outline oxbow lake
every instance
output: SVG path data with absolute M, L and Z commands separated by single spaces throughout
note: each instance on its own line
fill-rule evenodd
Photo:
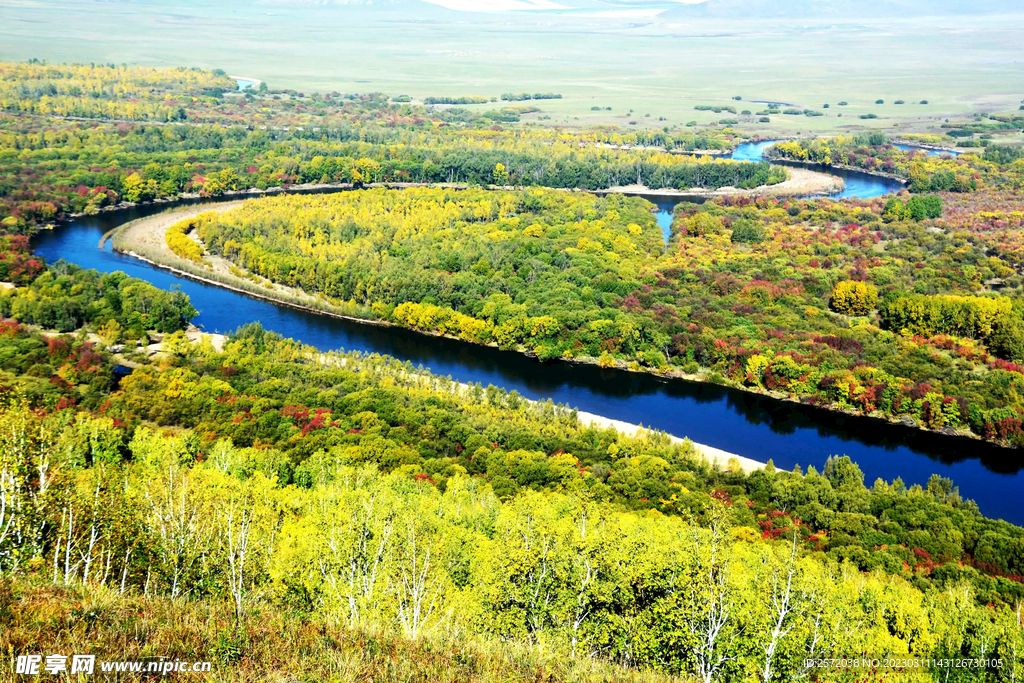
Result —
M 247 323 L 258 321 L 266 328 L 322 350 L 342 349 L 389 355 L 463 382 L 490 384 L 516 391 L 531 399 L 547 399 L 607 417 L 648 426 L 760 461 L 771 459 L 781 470 L 812 465 L 820 471 L 829 455 L 848 455 L 862 467 L 869 487 L 876 478 L 924 485 L 933 473 L 952 478 L 965 497 L 975 499 L 985 514 L 1024 525 L 1024 511 L 1016 499 L 1023 483 L 1020 451 L 997 448 L 980 442 L 932 434 L 865 418 L 844 415 L 727 388 L 563 362 L 541 363 L 523 355 L 402 330 L 342 320 L 276 304 L 175 275 L 128 256 L 114 253 L 109 244 L 98 249 L 99 237 L 121 223 L 167 209 L 167 204 L 133 208 L 80 219 L 50 231 L 43 231 L 32 240 L 38 253 L 50 263 L 62 259 L 104 272 L 122 271 L 162 288 L 178 287 L 189 296 L 200 313 L 195 323 L 207 331 L 228 333 Z M 670 215 L 671 203 L 663 202 L 659 223 Z M 755 152 L 740 149 L 736 155 Z

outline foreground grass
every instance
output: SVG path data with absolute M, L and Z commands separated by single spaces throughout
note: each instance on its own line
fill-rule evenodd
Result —
M 451 635 L 409 640 L 394 632 L 346 628 L 269 606 L 256 606 L 236 629 L 232 605 L 123 595 L 98 585 L 61 586 L 37 580 L 0 580 L 0 647 L 4 661 L 0 666 L 1 680 L 34 680 L 39 677 L 14 675 L 15 658 L 20 654 L 93 654 L 100 660 L 142 660 L 162 658 L 184 661 L 212 661 L 212 670 L 209 674 L 183 673 L 158 677 L 223 682 L 311 682 L 420 681 L 433 683 L 473 681 L 591 683 L 610 681 L 657 683 L 681 680 L 581 658 L 573 660 L 521 645 L 461 638 Z M 144 673 L 105 674 L 108 681 L 144 680 Z

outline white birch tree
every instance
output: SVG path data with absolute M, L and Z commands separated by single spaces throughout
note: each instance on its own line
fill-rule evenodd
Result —
M 725 522 L 717 515 L 712 518 L 710 529 L 705 531 L 695 527 L 692 532 L 693 561 L 692 574 L 687 586 L 689 608 L 683 619 L 694 642 L 692 656 L 697 675 L 703 683 L 711 683 L 717 679 L 724 665 L 737 657 L 729 648 L 735 635 L 733 594 L 728 582 L 731 549 L 726 538 Z

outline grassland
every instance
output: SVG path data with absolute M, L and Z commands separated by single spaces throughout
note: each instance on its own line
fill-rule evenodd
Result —
M 0 612 L 5 622 L 0 644 L 6 652 L 93 653 L 99 661 L 205 661 L 212 662 L 210 672 L 194 676 L 213 683 L 265 681 L 318 681 L 349 682 L 376 681 L 469 682 L 500 681 L 504 683 L 538 681 L 578 683 L 614 680 L 636 683 L 667 683 L 689 679 L 631 669 L 586 658 L 569 659 L 522 645 L 444 635 L 410 641 L 391 631 L 376 629 L 349 629 L 326 621 L 315 621 L 272 607 L 238 623 L 228 604 L 212 602 L 188 602 L 121 594 L 105 587 L 87 584 L 57 586 L 38 580 L 0 581 Z M 130 680 L 130 676 L 103 675 L 97 665 L 95 677 L 107 680 Z M 6 665 L 0 665 L 4 676 L 15 676 Z
M 0 3 L 0 58 L 19 60 L 37 56 L 52 61 L 105 61 L 177 66 L 187 54 L 189 63 L 263 79 L 273 88 L 355 92 L 377 91 L 413 96 L 499 95 L 510 91 L 554 91 L 564 98 L 536 103 L 544 110 L 531 116 L 546 125 L 684 126 L 688 121 L 709 124 L 733 115 L 693 111 L 698 104 L 728 104 L 757 111 L 761 99 L 824 112 L 824 117 L 773 116 L 767 125 L 749 117 L 740 126 L 769 137 L 873 128 L 924 132 L 949 118 L 1017 110 L 1024 95 L 1024 76 L 1016 64 L 1024 18 L 904 20 L 835 24 L 816 20 L 805 23 L 688 21 L 684 24 L 655 19 L 619 20 L 548 14 L 485 15 L 454 12 L 424 3 L 363 6 L 266 3 L 251 5 L 235 0 L 210 6 L 187 2 L 171 10 L 153 3 L 108 2 L 100 14 L 91 3 L 64 0 L 47 4 Z M 880 118 L 862 121 L 862 114 L 875 114 Z

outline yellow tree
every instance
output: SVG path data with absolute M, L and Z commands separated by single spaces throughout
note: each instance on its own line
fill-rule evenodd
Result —
M 510 176 L 509 171 L 501 162 L 497 163 L 493 172 L 493 176 L 495 185 L 504 186 L 509 184 Z
M 877 302 L 877 289 L 870 283 L 851 281 L 843 281 L 836 285 L 831 294 L 831 306 L 835 311 L 851 315 L 865 315 L 872 310 Z

